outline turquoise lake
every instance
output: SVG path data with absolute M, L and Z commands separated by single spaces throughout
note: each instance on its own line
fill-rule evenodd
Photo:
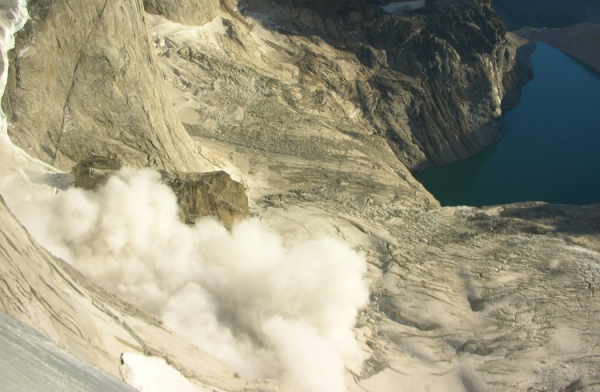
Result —
M 468 205 L 477 206 L 501 204 L 524 201 L 541 201 L 563 204 L 587 204 L 600 202 L 600 74 L 584 66 L 575 60 L 550 46 L 539 42 L 532 56 L 534 79 L 523 88 L 521 103 L 505 115 L 508 132 L 501 140 L 473 157 L 422 173 L 416 177 L 444 206 Z

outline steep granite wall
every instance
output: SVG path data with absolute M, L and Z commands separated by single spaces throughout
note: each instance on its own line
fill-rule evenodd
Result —
M 7 89 L 2 103 L 10 123 L 9 134 L 13 141 L 34 156 L 63 169 L 70 169 L 74 163 L 90 155 L 112 156 L 130 165 L 182 170 L 205 170 L 213 168 L 199 159 L 190 140 L 167 100 L 164 92 L 162 79 L 150 45 L 141 0 L 116 1 L 112 0 L 95 0 L 83 2 L 61 2 L 49 0 L 31 0 L 28 5 L 30 20 L 18 36 L 16 45 L 10 60 L 11 65 Z

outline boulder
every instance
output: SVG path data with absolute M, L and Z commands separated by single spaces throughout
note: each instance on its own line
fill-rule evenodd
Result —
M 180 219 L 187 224 L 192 224 L 199 218 L 203 216 L 212 216 L 219 219 L 229 229 L 235 221 L 247 217 L 249 213 L 248 199 L 244 186 L 240 183 L 235 181 L 225 172 L 221 171 L 202 173 L 188 173 L 172 171 L 160 171 L 163 182 L 171 187 L 177 196 Z M 91 156 L 78 163 L 73 169 L 75 177 L 75 186 L 90 190 L 104 184 L 111 175 L 122 167 L 122 163 L 117 159 L 99 156 Z
M 212 216 L 217 218 L 229 228 L 237 220 L 247 217 L 249 213 L 248 198 L 243 185 L 233 180 L 226 172 L 222 171 L 203 173 L 191 173 L 169 172 L 162 171 L 161 174 L 163 179 L 174 191 L 177 196 L 181 221 L 191 225 L 199 218 L 203 216 Z
M 95 189 L 96 187 L 105 183 L 110 174 L 120 169 L 122 166 L 121 162 L 112 158 L 97 156 L 93 156 L 85 159 L 78 163 L 73 169 L 75 176 L 75 186 L 80 188 L 89 189 L 87 190 Z

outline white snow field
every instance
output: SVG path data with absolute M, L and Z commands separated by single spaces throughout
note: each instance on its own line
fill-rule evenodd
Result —
M 213 387 L 202 386 L 192 382 L 186 378 L 178 371 L 166 363 L 165 359 L 159 357 L 147 356 L 131 353 L 123 353 L 122 358 L 121 374 L 124 380 L 140 392 L 166 392 L 170 391 L 185 392 L 224 392 L 223 390 Z

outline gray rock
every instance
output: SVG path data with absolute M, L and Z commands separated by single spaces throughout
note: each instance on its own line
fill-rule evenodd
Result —
M 40 0 L 28 2 L 30 21 L 18 35 L 15 49 L 11 53 L 8 85 L 3 100 L 3 107 L 10 123 L 9 134 L 13 141 L 32 155 L 61 169 L 69 169 L 77 162 L 91 155 L 113 156 L 130 166 L 149 166 L 163 169 L 188 170 L 210 170 L 210 166 L 194 153 L 194 146 L 182 127 L 166 97 L 161 76 L 149 40 L 141 0 L 118 2 L 96 0 L 76 3 Z
M 487 1 L 428 1 L 424 8 L 399 15 L 386 15 L 376 1 L 283 1 L 256 0 L 249 2 L 245 15 L 254 16 L 270 29 L 283 32 L 292 40 L 305 36 L 318 37 L 324 46 L 336 48 L 360 65 L 356 77 L 347 77 L 340 63 L 307 50 L 297 63 L 303 77 L 319 79 L 332 91 L 358 108 L 373 132 L 384 137 L 399 159 L 414 173 L 473 155 L 502 136 L 504 127 L 501 115 L 516 103 L 514 96 L 530 75 L 522 74 L 506 36 L 506 27 Z M 511 99 L 502 102 L 508 94 Z
M 85 159 L 78 163 L 73 169 L 75 176 L 75 180 L 74 185 L 77 187 L 90 190 L 96 188 L 100 185 L 104 184 L 110 175 L 116 171 L 121 169 L 122 165 L 120 161 L 106 157 L 94 156 Z

